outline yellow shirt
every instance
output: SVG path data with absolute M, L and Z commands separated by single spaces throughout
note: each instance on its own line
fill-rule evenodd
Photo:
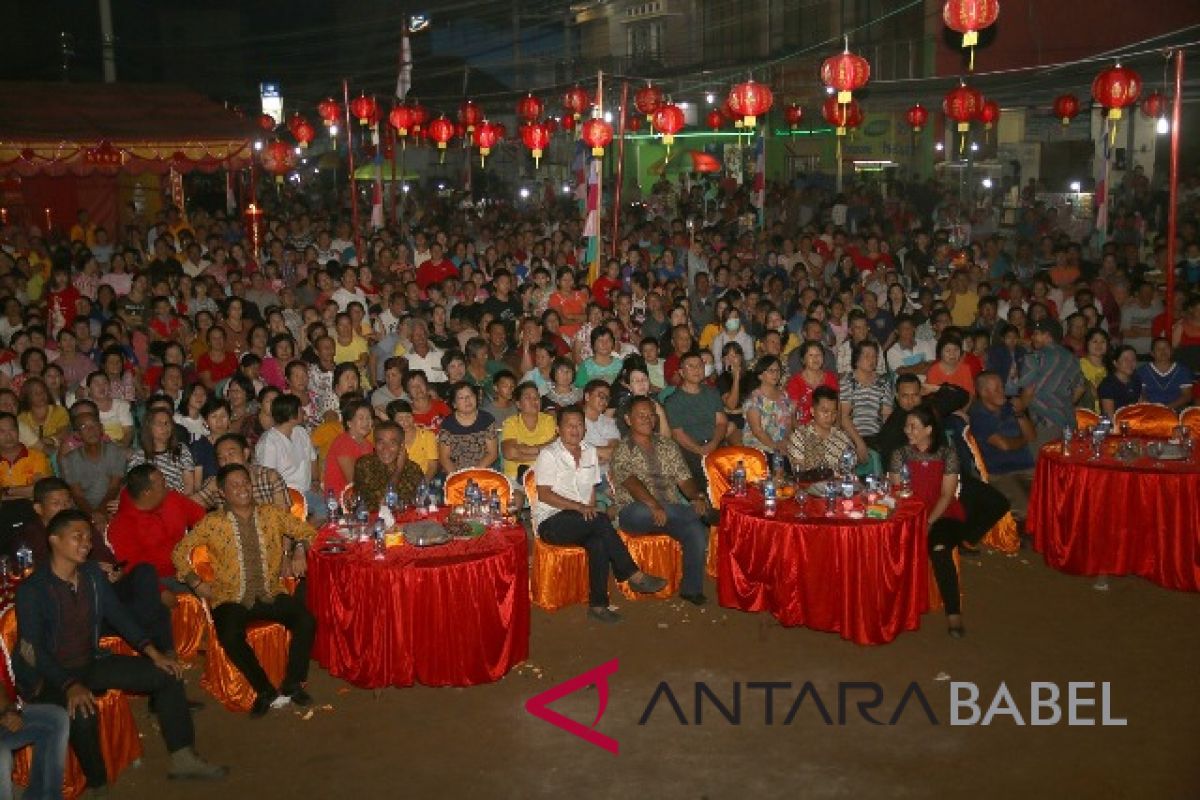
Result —
M 70 424 L 69 412 L 64 406 L 52 405 L 45 420 L 40 426 L 30 411 L 21 412 L 18 416 L 18 421 L 25 424 L 30 429 L 36 433 L 40 432 L 40 438 L 54 438 L 69 428 Z
M 352 339 L 351 343 L 347 345 L 343 345 L 335 340 L 335 362 L 340 364 L 348 362 L 357 364 L 365 357 L 368 352 L 368 343 L 363 337 L 355 335 Z
M 323 465 L 333 441 L 346 430 L 340 420 L 327 420 L 318 425 L 311 433 L 311 441 L 313 446 L 317 451 Z
M 519 444 L 541 446 L 553 440 L 557 434 L 555 418 L 548 413 L 539 413 L 534 429 L 530 430 L 527 426 L 521 413 L 517 413 L 505 420 L 501 430 L 501 442 L 512 440 Z M 532 466 L 533 461 L 520 461 L 504 458 L 504 475 L 515 480 L 520 466 Z
M 699 338 L 699 349 L 710 349 L 712 344 L 722 327 L 714 323 L 710 323 L 704 327 Z
M 1092 385 L 1093 393 L 1096 399 L 1091 410 L 1099 411 L 1099 406 L 1098 389 L 1099 385 L 1107 375 L 1107 369 L 1102 365 L 1096 367 L 1088 358 L 1080 358 L 1080 365 L 1083 376 L 1088 383 Z
M 23 448 L 23 452 L 13 463 L 0 456 L 0 487 L 9 488 L 16 488 L 32 486 L 37 480 L 51 474 L 50 465 L 46 456 L 40 451 Z
M 960 328 L 969 328 L 974 322 L 978 312 L 979 295 L 974 291 L 969 290 L 964 293 L 955 296 L 954 306 L 950 311 L 953 325 Z M 944 301 L 949 299 L 951 293 L 947 292 L 943 297 Z
M 428 474 L 429 465 L 438 463 L 438 448 L 436 435 L 431 429 L 418 427 L 413 443 L 406 448 L 409 459 L 418 465 L 424 474 Z

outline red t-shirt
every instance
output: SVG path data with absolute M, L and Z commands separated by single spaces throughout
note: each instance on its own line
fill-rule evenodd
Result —
M 611 308 L 611 293 L 621 288 L 621 281 L 618 279 L 610 279 L 603 275 L 592 284 L 592 294 L 594 301 L 606 310 Z
M 205 515 L 205 509 L 179 492 L 169 490 L 158 508 L 151 511 L 144 511 L 136 507 L 126 490 L 122 490 L 116 513 L 110 521 L 107 533 L 109 543 L 118 561 L 125 561 L 131 566 L 143 563 L 151 563 L 160 577 L 176 577 L 176 572 L 172 560 L 172 552 L 187 530 L 197 524 Z
M 812 419 L 812 411 L 813 393 L 818 386 L 827 386 L 835 391 L 839 388 L 837 376 L 833 371 L 824 371 L 821 383 L 816 385 L 809 385 L 801 371 L 790 378 L 786 386 L 786 392 L 796 406 L 797 410 L 797 424 L 808 424 Z
M 443 258 L 440 262 L 435 262 L 431 259 L 424 262 L 417 271 L 415 281 L 423 292 L 431 285 L 440 283 L 449 278 L 459 278 L 459 272 L 451 261 Z
M 414 421 L 416 425 L 431 429 L 436 433 L 440 428 L 440 425 L 443 419 L 450 415 L 451 409 L 446 403 L 439 399 L 431 398 L 430 409 L 423 413 L 413 412 Z
M 199 358 L 197 364 L 197 371 L 202 374 L 207 371 L 210 375 L 214 384 L 229 378 L 237 371 L 238 365 L 237 357 L 231 352 L 226 352 L 225 356 L 220 362 L 214 362 L 210 353 L 206 353 Z
M 323 484 L 326 491 L 332 490 L 340 497 L 342 492 L 351 480 L 345 476 L 338 461 L 339 457 L 349 457 L 354 461 L 374 451 L 373 445 L 369 440 L 360 444 L 348 433 L 342 433 L 337 436 L 331 444 L 327 454 L 324 472 Z

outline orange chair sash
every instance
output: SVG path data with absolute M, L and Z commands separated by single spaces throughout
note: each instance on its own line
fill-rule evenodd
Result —
M 984 545 L 992 549 L 1008 555 L 1016 554 L 1020 548 L 1020 537 L 1016 521 L 1011 512 L 1007 512 L 981 540 Z
M 1179 419 L 1175 412 L 1165 406 L 1152 403 L 1137 403 L 1118 410 L 1114 417 L 1114 422 L 1118 427 L 1124 423 L 1128 423 L 1131 433 L 1135 435 L 1158 438 L 1170 438 L 1179 424 Z
M 1191 407 L 1184 410 L 1180 415 L 1179 422 L 1191 430 L 1192 439 L 1200 439 L 1200 407 Z
M 1100 416 L 1095 411 L 1084 408 L 1077 408 L 1075 411 L 1075 417 L 1076 427 L 1080 430 L 1084 430 L 1090 427 L 1094 427 L 1100 420 Z
M 445 486 L 445 501 L 447 506 L 455 506 L 462 505 L 465 501 L 465 490 L 469 481 L 474 480 L 486 494 L 496 491 L 500 499 L 503 513 L 507 513 L 511 500 L 511 485 L 504 475 L 494 470 L 486 469 L 467 469 L 455 472 L 448 476 Z
M 204 673 L 201 678 L 201 686 L 230 711 L 239 712 L 249 711 L 255 699 L 255 691 L 239 670 L 235 667 L 217 641 L 214 633 L 211 637 Z M 285 677 L 290 635 L 284 627 L 277 623 L 256 622 L 249 625 L 246 635 L 249 643 L 263 669 L 273 685 L 278 687 Z
M 567 606 L 586 603 L 588 599 L 588 571 L 586 551 L 582 547 L 551 545 L 535 535 L 534 539 L 533 566 L 531 571 L 530 594 L 532 603 L 545 611 L 556 611 Z
M 766 459 L 763 453 L 755 448 L 742 446 L 719 448 L 708 455 L 704 461 L 705 472 L 709 482 L 709 496 L 714 508 L 720 509 L 721 498 L 729 491 L 731 484 L 730 477 L 738 462 L 742 461 L 746 469 L 748 482 L 754 482 L 765 478 L 768 470 Z
M 640 594 L 632 590 L 627 583 L 619 583 L 619 589 L 627 600 L 663 599 L 671 597 L 677 593 L 682 576 L 682 551 L 679 543 L 666 534 L 629 535 L 623 531 L 617 531 L 619 536 L 625 544 L 638 568 L 649 574 L 663 577 L 667 582 L 666 587 L 654 594 Z
M 303 521 L 307 519 L 307 502 L 303 493 L 289 486 L 288 493 L 291 500 L 290 513 L 297 518 Z

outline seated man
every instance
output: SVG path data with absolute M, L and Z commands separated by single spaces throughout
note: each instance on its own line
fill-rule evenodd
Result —
M 218 469 L 234 463 L 245 465 L 249 471 L 256 501 L 261 504 L 277 506 L 290 511 L 292 501 L 288 489 L 279 473 L 270 467 L 250 463 L 250 447 L 245 437 L 236 433 L 228 433 L 215 440 L 215 455 Z M 204 480 L 198 492 L 190 498 L 208 510 L 215 510 L 221 505 L 221 498 L 215 475 Z
M 33 759 L 28 787 L 22 797 L 31 800 L 39 798 L 61 798 L 67 755 L 69 718 L 65 710 L 59 706 L 50 704 L 11 704 L 0 710 L 0 798 L 8 799 L 14 796 L 12 783 L 13 753 L 28 745 L 33 745 Z
M 173 607 L 176 602 L 174 595 L 188 590 L 175 579 L 172 551 L 187 531 L 205 517 L 203 508 L 179 492 L 167 489 L 164 476 L 153 464 L 142 464 L 132 468 L 126 475 L 126 489 L 121 494 L 117 511 L 108 527 L 108 540 L 118 560 L 133 565 L 149 563 L 159 577 L 163 602 Z
M 300 706 L 311 706 L 312 700 L 302 685 L 306 680 L 316 621 L 302 602 L 285 591 L 279 579 L 288 537 L 300 543 L 301 552 L 317 533 L 312 527 L 278 507 L 256 504 L 248 468 L 240 464 L 228 464 L 218 474 L 218 484 L 227 512 L 210 513 L 176 545 L 172 558 L 179 578 L 210 603 L 216 635 L 231 661 L 247 679 L 257 694 L 250 715 L 257 718 L 289 701 Z M 246 639 L 248 623 L 260 620 L 282 623 L 292 634 L 284 683 L 278 689 L 272 685 Z M 212 582 L 205 581 L 194 571 L 191 560 L 193 550 L 202 544 L 207 547 L 214 575 Z
M 96 563 L 108 578 L 118 599 L 162 652 L 172 655 L 174 648 L 170 614 L 161 601 L 157 575 L 153 567 L 144 563 L 126 567 L 118 566 L 118 560 L 100 536 L 94 536 L 89 561 Z M 72 494 L 61 479 L 53 477 L 40 479 L 34 486 L 33 507 L 36 515 L 21 529 L 20 541 L 29 547 L 32 552 L 35 567 L 40 567 L 49 560 L 49 553 L 46 532 L 49 521 L 61 511 L 75 507 L 72 501 Z M 102 634 L 117 632 L 103 629 Z
M 1026 410 L 1018 412 L 1005 396 L 1003 379 L 995 372 L 985 371 L 976 377 L 977 398 L 970 411 L 971 431 L 988 472 L 988 482 L 1009 501 L 1013 515 L 1019 521 L 1025 518 L 1029 495 L 1033 479 L 1035 462 L 1031 447 L 1037 437 L 1037 431 Z
M 703 458 L 722 445 L 729 430 L 729 426 L 722 399 L 715 390 L 704 384 L 705 364 L 699 352 L 694 350 L 683 354 L 679 361 L 680 380 L 678 389 L 663 402 L 671 432 L 659 431 L 661 436 L 671 436 L 679 446 L 686 464 L 699 487 L 708 485 L 703 469 Z
M 664 532 L 681 543 L 683 551 L 683 574 L 679 596 L 696 605 L 704 605 L 703 583 L 709 526 L 702 520 L 710 511 L 704 491 L 692 476 L 677 443 L 655 434 L 657 412 L 653 399 L 643 396 L 633 398 L 627 406 L 626 419 L 630 429 L 629 435 L 614 448 L 609 474 L 614 488 L 614 501 L 621 529 L 631 534 Z M 680 502 L 680 491 L 687 502 Z
M 50 462 L 41 451 L 28 449 L 20 441 L 20 426 L 16 416 L 7 412 L 0 412 L 0 502 L 0 530 L 7 536 L 12 529 L 20 526 L 33 515 L 30 500 L 34 483 L 40 478 L 51 474 Z
M 98 530 L 103 530 L 109 521 L 108 505 L 118 498 L 126 467 L 127 450 L 104 437 L 104 431 L 97 415 L 81 411 L 72 415 L 72 427 L 81 439 L 82 445 L 72 450 L 60 459 L 60 473 L 69 487 L 76 507 L 88 514 Z
M 106 786 L 108 777 L 100 743 L 95 694 L 113 689 L 150 694 L 161 731 L 171 757 L 168 777 L 179 779 L 220 779 L 228 770 L 203 761 L 194 750 L 194 729 L 182 680 L 183 666 L 154 646 L 134 619 L 117 600 L 108 579 L 98 565 L 86 561 L 92 546 L 92 527 L 88 516 L 75 508 L 56 513 L 47 528 L 50 558 L 17 589 L 17 612 L 20 640 L 12 657 L 17 686 L 23 696 L 65 707 L 70 717 L 70 742 L 92 791 Z M 141 656 L 103 654 L 99 647 L 100 622 L 110 623 Z

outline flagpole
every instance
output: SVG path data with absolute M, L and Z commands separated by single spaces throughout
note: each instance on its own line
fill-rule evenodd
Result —
M 595 205 L 597 216 L 596 236 L 597 240 L 593 255 L 593 259 L 588 270 L 588 287 L 592 285 L 599 276 L 599 268 L 602 249 L 602 222 L 600 218 L 603 205 L 603 162 L 602 157 L 593 157 L 589 169 L 595 171 L 596 185 L 596 201 Z M 597 76 L 596 109 L 594 115 L 598 118 L 603 118 L 603 71 L 598 69 Z
M 351 213 L 356 256 L 361 261 L 364 254 L 362 247 L 357 198 L 357 184 L 355 171 L 353 137 L 352 118 L 349 105 L 348 80 L 343 78 L 344 105 L 347 139 L 348 165 L 350 176 L 350 189 Z
M 610 250 L 610 257 L 617 257 L 619 230 L 619 219 L 623 177 L 623 167 L 625 151 L 625 142 L 628 93 L 628 81 L 622 81 L 621 104 L 619 110 L 619 128 L 618 159 L 616 167 L 616 180 L 613 204 L 612 238 Z
M 397 151 L 399 144 L 399 139 L 398 132 L 391 127 L 390 122 L 387 129 L 392 143 L 390 162 L 391 173 L 390 196 L 392 211 L 393 223 L 398 225 L 399 217 L 397 202 L 396 175 L 397 157 Z M 391 106 L 395 109 L 395 101 Z

